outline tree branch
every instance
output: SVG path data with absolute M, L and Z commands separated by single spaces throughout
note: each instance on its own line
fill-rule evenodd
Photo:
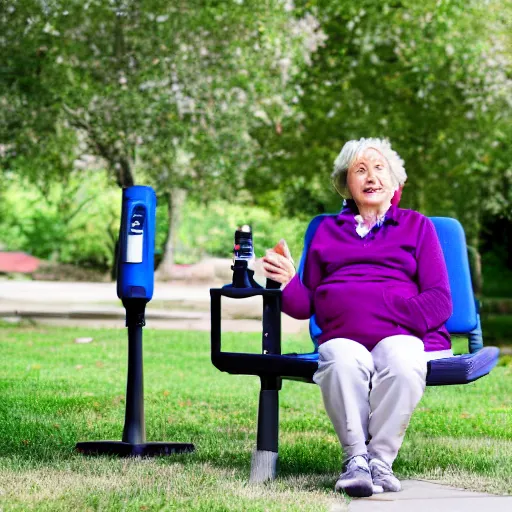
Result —
M 116 182 L 120 188 L 124 188 L 134 186 L 135 182 L 129 159 L 126 155 L 121 155 L 117 149 L 101 140 L 101 136 L 93 125 L 86 121 L 78 112 L 63 104 L 64 111 L 71 117 L 70 122 L 77 128 L 85 130 L 93 148 L 97 154 L 107 162 L 116 179 Z

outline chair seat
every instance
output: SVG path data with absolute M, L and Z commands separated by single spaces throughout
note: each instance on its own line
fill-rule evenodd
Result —
M 427 363 L 427 385 L 431 386 L 442 385 L 447 385 L 466 384 L 486 375 L 496 366 L 499 355 L 499 349 L 495 347 L 486 347 L 481 350 L 472 354 L 467 354 L 429 361 Z M 313 353 L 297 354 L 287 354 L 286 357 L 295 357 L 309 363 L 314 362 L 318 363 L 318 351 Z
M 298 354 L 294 353 L 279 355 L 270 355 L 222 352 L 211 359 L 219 370 L 234 374 L 279 376 L 288 380 L 297 380 L 312 383 L 312 378 L 318 366 L 318 352 Z M 426 384 L 430 386 L 445 385 L 466 384 L 486 375 L 496 366 L 499 354 L 499 349 L 495 347 L 485 347 L 478 352 L 429 361 L 427 363 L 427 377 Z
M 265 354 L 221 352 L 222 353 L 212 354 L 212 362 L 217 369 L 232 374 L 258 375 L 260 376 L 279 377 L 313 383 L 312 378 L 318 366 L 318 354 L 287 354 L 281 355 L 269 354 Z
M 495 347 L 486 347 L 473 354 L 465 354 L 457 356 L 430 361 L 428 362 L 427 385 L 441 385 L 466 384 L 486 375 L 495 367 L 498 361 L 499 353 L 499 349 Z

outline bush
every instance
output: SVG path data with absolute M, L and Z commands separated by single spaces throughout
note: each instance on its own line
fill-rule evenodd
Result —
M 112 266 L 114 241 L 119 228 L 120 210 L 120 196 L 119 189 L 109 186 L 104 172 L 81 172 L 76 173 L 67 183 L 54 183 L 44 191 L 15 175 L 8 176 L 0 203 L 0 217 L 1 241 L 7 250 L 22 250 L 42 259 L 74 264 L 106 271 Z
M 504 257 L 500 257 L 501 255 L 496 251 L 492 252 L 483 253 L 482 260 L 483 282 L 483 293 L 484 297 L 512 298 L 512 270 L 507 268 Z
M 262 256 L 267 248 L 273 247 L 281 238 L 285 238 L 296 261 L 299 260 L 303 245 L 303 238 L 307 223 L 296 219 L 276 218 L 263 208 L 233 204 L 226 201 L 219 201 L 204 205 L 189 200 L 186 205 L 177 243 L 176 263 L 192 263 L 207 255 L 222 257 L 232 257 L 234 233 L 238 226 L 246 224 L 251 225 L 256 256 Z M 165 237 L 166 230 L 162 230 L 166 223 L 159 218 L 159 229 L 158 242 L 162 245 Z
M 16 175 L 8 175 L 0 204 L 0 218 L 1 240 L 7 250 L 22 250 L 43 259 L 106 271 L 112 268 L 114 245 L 119 229 L 121 201 L 121 191 L 107 181 L 106 172 L 92 171 L 76 173 L 68 183 L 53 183 L 45 192 Z M 206 205 L 189 200 L 185 206 L 175 254 L 177 263 L 195 263 L 205 256 L 232 257 L 234 231 L 239 225 L 248 224 L 253 228 L 256 256 L 262 256 L 265 250 L 274 246 L 281 238 L 285 238 L 296 261 L 300 258 L 304 234 L 307 222 L 294 219 L 276 218 L 263 208 L 218 201 Z M 157 210 L 156 253 L 162 253 L 168 228 L 166 207 L 162 204 Z

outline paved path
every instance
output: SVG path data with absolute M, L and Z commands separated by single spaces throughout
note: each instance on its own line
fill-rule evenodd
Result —
M 87 325 L 93 322 L 95 327 L 124 327 L 125 312 L 117 296 L 115 283 L 87 283 L 31 281 L 13 281 L 5 280 L 0 282 L 0 318 L 29 318 L 39 323 L 62 325 Z M 182 282 L 173 283 L 156 283 L 153 298 L 146 311 L 147 328 L 210 331 L 210 288 L 222 286 L 220 282 L 203 284 L 187 285 Z M 225 298 L 222 302 L 222 328 L 224 332 L 261 332 L 261 323 L 262 301 L 260 296 L 239 300 Z M 308 330 L 308 322 L 295 320 L 283 314 L 281 330 L 285 333 L 296 333 Z
M 0 284 L 0 302 L 9 301 L 18 302 L 26 300 L 32 300 L 51 303 L 70 303 L 77 304 L 107 302 L 118 302 L 115 283 L 54 282 L 48 281 L 30 281 L 2 280 Z M 209 284 L 201 285 L 187 285 L 182 282 L 174 283 L 156 283 L 154 293 L 153 300 L 179 301 L 184 300 L 196 301 L 209 303 Z
M 353 499 L 349 506 L 349 512 L 482 512 L 512 512 L 512 497 L 496 496 L 484 493 L 472 492 L 421 480 L 407 480 L 402 482 L 403 491 L 396 493 L 386 493 L 374 495 L 369 498 Z

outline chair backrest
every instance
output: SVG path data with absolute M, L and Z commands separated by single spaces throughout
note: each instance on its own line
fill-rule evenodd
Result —
M 453 307 L 453 313 L 445 325 L 451 334 L 466 334 L 477 327 L 477 315 L 472 286 L 465 234 L 462 226 L 456 219 L 444 217 L 431 217 L 440 241 L 448 271 Z M 299 277 L 302 281 L 306 260 L 306 256 L 315 233 L 323 220 L 329 216 L 333 216 L 338 214 L 323 214 L 313 218 L 306 231 L 303 251 L 298 269 Z M 322 332 L 316 321 L 315 314 L 310 318 L 310 334 L 316 350 L 318 349 L 318 338 Z
M 466 334 L 477 327 L 477 314 L 471 278 L 465 235 L 462 225 L 456 219 L 444 217 L 431 217 L 440 241 L 448 271 L 453 307 L 453 313 L 445 325 L 451 334 Z

